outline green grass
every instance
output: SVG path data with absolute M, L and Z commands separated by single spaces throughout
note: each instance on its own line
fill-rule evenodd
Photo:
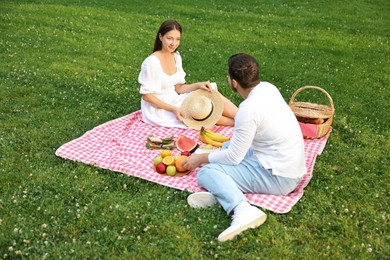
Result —
M 130 1 L 3 1 L 0 7 L 0 258 L 46 258 L 199 259 L 216 258 L 227 259 L 288 258 L 381 259 L 390 258 L 389 205 L 389 159 L 390 7 L 387 1 L 238 1 Z M 317 158 L 313 178 L 300 202 L 287 214 L 282 215 L 269 212 L 267 222 L 258 229 L 247 231 L 233 242 L 219 244 L 215 237 L 231 223 L 221 208 L 194 210 L 186 205 L 188 193 L 80 163 L 63 160 L 54 154 L 58 147 L 100 124 L 138 110 L 139 99 L 137 78 L 142 60 L 151 52 L 156 31 L 161 22 L 169 18 L 178 19 L 184 30 L 180 49 L 189 82 L 209 79 L 218 83 L 220 90 L 238 105 L 242 100 L 228 89 L 226 80 L 227 58 L 234 53 L 245 52 L 256 56 L 261 66 L 261 79 L 272 82 L 279 88 L 286 100 L 301 86 L 312 85 L 323 87 L 332 95 L 336 110 L 332 132 L 324 153 Z M 327 102 L 319 93 L 309 91 L 298 96 L 304 100 Z

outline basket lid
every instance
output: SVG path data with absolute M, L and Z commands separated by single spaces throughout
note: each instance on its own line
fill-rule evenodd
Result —
M 334 110 L 329 106 L 324 105 L 320 104 L 305 102 L 294 102 L 294 103 L 290 105 L 290 107 L 296 116 L 300 117 L 309 118 L 319 118 L 326 119 L 332 117 L 334 113 Z
M 289 102 L 289 106 L 296 116 L 306 118 L 320 118 L 325 119 L 333 117 L 335 111 L 333 101 L 329 94 L 323 89 L 319 87 L 313 86 L 305 86 L 297 90 L 292 96 Z M 295 102 L 295 98 L 299 92 L 306 89 L 315 89 L 320 91 L 326 95 L 330 103 L 330 106 L 326 105 L 313 103 L 309 102 Z

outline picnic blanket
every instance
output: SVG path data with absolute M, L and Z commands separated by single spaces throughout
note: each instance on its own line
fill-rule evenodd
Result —
M 196 177 L 197 169 L 182 177 L 174 177 L 161 175 L 154 171 L 153 164 L 153 160 L 155 156 L 159 155 L 159 150 L 150 150 L 146 148 L 146 140 L 148 136 L 152 134 L 162 138 L 182 134 L 194 140 L 198 140 L 198 131 L 191 129 L 169 128 L 151 126 L 141 121 L 141 111 L 139 110 L 128 115 L 113 120 L 100 125 L 85 133 L 81 137 L 64 144 L 56 150 L 56 155 L 65 159 L 82 162 L 83 163 L 141 178 L 155 183 L 182 190 L 186 190 L 190 192 L 205 191 L 197 182 Z M 277 213 L 288 213 L 303 195 L 304 189 L 308 184 L 311 179 L 316 158 L 324 150 L 329 133 L 320 139 L 310 140 L 305 140 L 305 149 L 307 173 L 301 181 L 295 191 L 285 196 L 280 196 L 261 194 L 245 194 L 251 204 L 264 208 Z M 213 126 L 212 131 L 231 137 L 233 133 L 233 127 Z M 172 154 L 177 156 L 180 152 L 175 149 Z

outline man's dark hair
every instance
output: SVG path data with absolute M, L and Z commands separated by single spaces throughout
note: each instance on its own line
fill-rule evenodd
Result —
M 180 34 L 182 33 L 182 28 L 180 24 L 177 21 L 173 20 L 168 20 L 164 22 L 163 22 L 160 27 L 158 31 L 156 36 L 155 41 L 153 52 L 158 51 L 162 49 L 162 43 L 159 36 L 163 36 L 168 32 L 172 30 L 177 30 L 181 33 Z
M 228 71 L 230 78 L 236 80 L 240 85 L 243 89 L 254 87 L 260 83 L 259 76 L 259 68 L 258 63 L 255 58 L 249 55 L 240 53 L 241 54 L 236 54 L 230 57 L 228 61 Z

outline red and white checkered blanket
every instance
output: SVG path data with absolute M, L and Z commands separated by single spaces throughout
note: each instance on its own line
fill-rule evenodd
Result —
M 186 129 L 159 127 L 154 127 L 142 122 L 140 110 L 130 114 L 108 122 L 98 126 L 76 139 L 66 143 L 57 149 L 56 155 L 63 158 L 88 164 L 138 177 L 153 182 L 170 187 L 191 192 L 203 191 L 204 189 L 197 183 L 196 178 L 197 169 L 182 177 L 173 177 L 161 175 L 155 172 L 153 168 L 153 158 L 159 154 L 159 150 L 148 150 L 145 145 L 147 137 L 152 134 L 162 138 L 172 136 L 177 136 L 181 133 L 194 140 L 198 140 L 198 131 L 190 129 Z M 317 155 L 321 154 L 326 144 L 329 133 L 320 139 L 312 140 L 305 140 L 305 148 L 307 173 L 295 191 L 286 196 L 279 196 L 260 194 L 245 194 L 250 203 L 277 213 L 287 213 L 299 200 L 302 197 L 304 189 L 308 184 L 311 178 L 315 161 Z M 212 130 L 230 137 L 233 132 L 233 127 L 228 127 L 214 126 Z M 175 148 L 173 155 L 180 154 Z

